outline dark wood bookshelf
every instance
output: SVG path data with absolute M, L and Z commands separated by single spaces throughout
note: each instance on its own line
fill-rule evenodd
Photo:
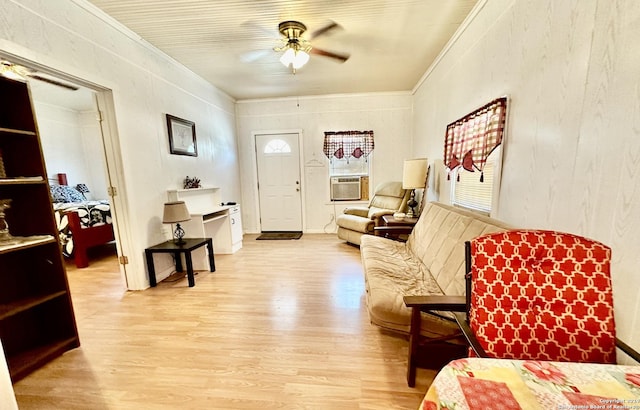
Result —
M 10 233 L 18 240 L 10 243 L 0 243 L 0 337 L 13 383 L 67 351 L 80 345 L 64 263 L 58 238 L 42 149 L 28 83 L 0 77 L 0 93 L 6 103 L 0 110 L 0 151 L 5 175 L 0 174 L 0 200 L 11 199 L 11 204 L 5 213 Z

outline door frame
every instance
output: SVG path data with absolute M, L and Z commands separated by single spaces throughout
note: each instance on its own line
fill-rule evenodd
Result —
M 303 140 L 303 133 L 302 129 L 287 129 L 283 130 L 275 130 L 253 131 L 251 133 L 251 143 L 254 154 L 252 157 L 252 164 L 254 180 L 253 187 L 253 194 L 256 199 L 254 202 L 254 210 L 258 224 L 258 231 L 262 231 L 259 195 L 257 157 L 257 148 L 256 139 L 257 135 L 297 134 L 298 144 L 299 164 L 301 205 L 302 231 L 304 234 L 306 231 L 306 203 L 305 199 L 306 195 L 306 181 L 303 164 L 304 155 Z
M 4 49 L 0 42 L 0 56 L 12 62 L 78 85 L 91 90 L 95 93 L 95 109 L 102 118 L 99 122 L 102 136 L 105 171 L 105 177 L 108 187 L 117 187 L 117 195 L 110 197 L 110 203 L 113 208 L 113 226 L 116 239 L 116 248 L 119 259 L 122 255 L 133 256 L 131 245 L 132 244 L 126 194 L 119 136 L 117 129 L 113 92 L 109 87 L 101 85 L 85 78 L 87 74 L 70 74 L 74 71 L 72 67 L 56 68 L 62 65 L 56 61 L 48 60 L 42 63 Z M 139 266 L 136 258 L 129 258 L 129 265 L 118 263 L 123 285 L 126 290 L 141 289 L 139 282 L 133 273 L 145 266 Z

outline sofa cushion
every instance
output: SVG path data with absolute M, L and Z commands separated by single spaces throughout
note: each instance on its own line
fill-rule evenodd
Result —
M 366 235 L 360 232 L 346 229 L 338 226 L 337 234 L 338 238 L 343 240 L 351 244 L 357 245 L 359 246 L 361 242 L 361 238 Z
M 385 182 L 380 184 L 376 188 L 376 196 L 383 196 L 399 198 L 401 201 L 407 191 L 403 188 L 401 183 L 395 182 Z
M 353 215 L 366 218 L 368 217 L 369 209 L 368 207 L 348 207 L 350 208 L 345 208 L 343 212 L 344 214 Z
M 378 211 L 383 210 L 402 211 L 403 204 L 405 199 L 406 190 L 402 188 L 402 183 L 390 182 L 392 183 L 385 183 L 381 184 L 376 188 L 376 192 L 369 205 L 370 211 L 369 215 L 371 215 L 371 209 L 376 208 Z
M 337 225 L 345 229 L 361 232 L 373 232 L 373 227 L 374 223 L 373 220 L 354 215 L 344 214 L 338 215 L 337 221 Z
M 361 240 L 361 256 L 365 274 L 365 283 L 368 308 L 371 322 L 381 327 L 405 333 L 409 333 L 411 310 L 404 305 L 403 295 L 464 295 L 465 291 L 464 275 L 465 267 L 464 242 L 484 234 L 509 229 L 509 226 L 499 221 L 471 212 L 443 204 L 433 202 L 427 204 L 406 243 L 398 242 L 378 236 L 364 236 Z M 428 337 L 448 336 L 459 332 L 456 324 L 433 315 L 424 313 L 422 317 L 421 333 Z
M 372 219 L 373 220 L 377 217 L 381 217 L 382 215 L 395 213 L 395 211 L 390 209 L 383 208 L 371 207 L 368 212 L 368 218 Z
M 406 244 L 375 236 L 366 236 L 361 239 L 361 255 L 366 274 L 365 279 L 366 296 L 369 315 L 371 322 L 381 327 L 399 332 L 408 333 L 410 328 L 410 310 L 404 306 L 403 295 L 442 295 L 443 293 L 424 264 L 410 254 Z M 457 333 L 458 329 L 456 324 L 432 315 L 424 315 L 422 323 L 423 334 L 432 337 L 451 335 Z
M 446 295 L 465 295 L 465 257 L 464 242 L 485 234 L 507 230 L 510 226 L 500 221 L 469 211 L 439 203 L 431 202 L 426 205 L 421 216 L 408 239 L 407 244 L 413 256 L 425 263 L 439 286 Z

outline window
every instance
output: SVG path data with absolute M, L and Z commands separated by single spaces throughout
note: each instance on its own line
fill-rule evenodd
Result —
M 329 172 L 330 176 L 353 175 L 369 175 L 369 155 L 374 148 L 373 131 L 341 131 L 339 132 L 325 132 L 323 151 L 330 161 L 330 165 Z
M 452 174 L 452 181 L 451 200 L 452 204 L 482 212 L 489 214 L 492 210 L 493 188 L 497 178 L 494 178 L 494 171 L 497 167 L 496 161 L 499 161 L 500 153 L 499 147 L 489 156 L 483 170 L 483 182 L 480 182 L 478 172 L 470 172 L 461 167 L 456 168 Z
M 264 154 L 281 153 L 290 153 L 291 149 L 290 145 L 285 141 L 281 139 L 273 139 L 266 144 L 264 148 Z
M 501 153 L 500 147 L 503 137 L 506 118 L 506 109 L 507 97 L 502 97 L 491 102 L 462 118 L 448 125 L 445 137 L 444 158 L 445 165 L 448 169 L 451 182 L 451 200 L 452 204 L 479 211 L 485 212 L 490 214 L 493 208 L 493 200 L 495 188 L 499 184 Z
M 341 158 L 343 159 L 334 158 L 330 159 L 330 163 L 329 172 L 330 176 L 353 175 L 369 175 L 369 161 L 368 157 L 361 157 L 359 158 Z

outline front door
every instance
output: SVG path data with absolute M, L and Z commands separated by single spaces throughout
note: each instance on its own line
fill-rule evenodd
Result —
M 301 181 L 300 176 L 299 149 L 299 133 L 285 133 L 283 134 L 256 134 L 256 149 L 261 228 L 262 232 L 279 231 L 302 231 Z

